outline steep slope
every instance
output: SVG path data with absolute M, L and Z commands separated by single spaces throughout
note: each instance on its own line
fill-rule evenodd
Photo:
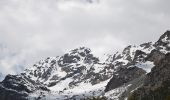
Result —
M 152 70 L 149 74 L 148 73 L 144 82 L 144 85 L 136 90 L 135 90 L 131 96 L 130 95 L 128 100 L 169 100 L 170 98 L 170 88 L 169 90 L 170 86 L 170 53 L 167 53 L 164 58 L 160 60 L 157 64 Z
M 103 81 L 107 81 L 110 77 L 111 79 L 111 73 L 113 72 L 105 70 L 106 65 L 107 66 L 111 69 L 112 66 L 111 66 L 104 64 L 99 63 L 99 59 L 95 57 L 91 54 L 91 50 L 88 48 L 83 47 L 76 49 L 72 50 L 69 52 L 60 57 L 48 58 L 45 60 L 43 60 L 36 64 L 32 67 L 24 71 L 26 72 L 21 74 L 26 76 L 30 78 L 35 81 L 43 83 L 48 86 L 52 93 L 53 94 L 57 95 L 56 98 L 59 95 L 64 95 L 64 98 L 75 98 L 75 95 L 77 96 L 82 95 L 80 96 L 84 95 L 83 99 L 84 98 L 85 98 L 86 94 L 86 92 L 89 98 L 89 94 L 88 92 L 94 92 L 94 93 L 90 95 L 94 96 L 95 94 L 95 90 L 93 91 L 93 88 L 89 89 L 86 89 L 85 86 L 88 87 L 92 87 L 98 83 L 102 82 Z M 99 91 L 101 91 L 104 89 L 104 85 L 103 87 Z M 97 92 L 99 90 L 97 88 L 96 90 Z M 84 91 L 85 94 L 81 92 Z M 82 98 L 80 97 L 76 97 L 77 98 Z M 107 84 L 106 82 L 105 85 Z M 84 89 L 86 90 L 85 92 Z
M 170 47 L 170 31 L 168 31 L 164 33 L 154 45 L 157 48 L 151 52 L 151 53 L 147 58 L 147 60 L 153 61 L 155 65 L 151 71 L 151 72 L 147 74 L 142 86 L 136 90 L 129 96 L 128 100 L 169 100 L 170 94 L 169 86 L 170 82 L 169 83 L 170 77 L 170 71 L 169 67 L 170 57 L 169 51 L 170 53 L 169 45 Z
M 146 43 L 139 45 L 141 46 L 129 46 L 124 49 L 121 55 L 120 53 L 118 56 L 113 59 L 116 59 L 112 61 L 115 61 L 111 63 L 116 67 L 116 70 L 113 74 L 112 78 L 108 84 L 105 90 L 106 92 L 110 90 L 114 89 L 137 78 L 146 73 L 144 72 L 147 71 L 148 73 L 148 67 L 145 67 L 146 66 L 151 65 L 151 67 L 153 66 L 151 62 L 149 62 L 145 63 L 145 60 L 145 59 L 150 53 L 154 48 L 151 42 L 147 43 Z M 144 67 L 144 63 L 145 65 Z
M 127 61 L 123 68 L 132 68 L 130 69 L 140 68 L 144 69 L 147 73 L 149 73 L 153 67 L 159 63 L 161 59 L 165 57 L 165 54 L 169 52 L 170 31 L 167 31 L 161 36 L 157 42 L 153 43 L 150 43 L 152 42 L 142 44 L 139 46 L 129 46 L 126 48 L 125 49 L 122 54 L 126 55 L 126 61 Z M 130 70 L 132 71 L 125 72 L 125 74 L 121 73 L 121 77 L 119 76 L 116 77 L 117 74 L 113 74 L 113 76 L 109 83 L 107 85 L 105 90 L 106 92 L 106 96 L 110 96 L 116 93 L 118 94 L 113 96 L 114 99 L 115 100 L 124 100 L 130 93 L 130 92 L 139 87 L 142 86 L 146 77 L 146 76 L 144 73 L 141 77 L 140 75 L 135 75 L 135 73 L 139 73 L 135 70 Z M 120 60 L 119 61 L 124 61 L 124 58 L 119 57 Z M 125 88 L 123 87 L 127 87 L 123 90 L 121 88 Z M 120 70 L 121 67 L 119 67 L 119 70 Z M 115 71 L 117 72 L 115 73 L 119 72 L 119 71 Z M 133 75 L 135 76 L 137 77 L 133 77 Z M 119 93 L 118 92 L 117 90 L 119 90 Z M 114 98 L 115 96 L 117 99 Z M 121 72 L 123 72 L 124 71 L 120 71 Z M 120 63 L 122 62 L 118 62 Z M 122 64 L 121 66 L 123 66 Z M 120 90 L 121 89 L 121 92 Z M 107 92 L 108 91 L 110 92 Z
M 154 66 L 160 65 L 160 62 L 163 62 L 162 59 L 169 59 L 164 55 L 169 52 L 170 35 L 170 31 L 167 31 L 160 37 L 158 41 L 154 43 L 150 42 L 142 44 L 138 46 L 133 46 L 131 45 L 126 47 L 122 52 L 118 52 L 112 55 L 109 55 L 105 62 L 99 60 L 101 59 L 94 56 L 89 48 L 83 47 L 78 48 L 70 51 L 62 56 L 53 57 L 49 57 L 46 59 L 42 60 L 31 66 L 25 69 L 25 71 L 18 75 L 7 75 L 5 79 L 0 83 L 0 100 L 9 100 L 13 99 L 20 100 L 30 100 L 28 99 L 35 100 L 37 99 L 42 100 L 60 100 L 67 99 L 72 100 L 77 99 L 75 100 L 86 99 L 96 97 L 105 97 L 112 100 L 123 100 L 127 98 L 131 92 L 140 87 L 144 84 L 149 84 L 152 82 L 152 74 L 150 78 L 148 77 L 151 70 L 153 71 L 155 69 Z M 157 73 L 153 75 L 153 76 L 159 74 Z M 150 79 L 151 81 L 145 81 Z
M 89 98 L 97 96 L 104 95 L 104 91 L 105 87 L 110 79 L 112 77 L 113 73 L 117 76 L 123 77 L 123 73 L 129 73 L 130 70 L 133 70 L 130 68 L 124 68 L 125 63 L 127 59 L 123 59 L 122 63 L 120 57 L 126 58 L 128 55 L 123 55 L 115 54 L 112 61 L 110 61 L 110 57 L 103 63 L 101 63 L 99 59 L 96 57 L 94 57 L 89 48 L 81 47 L 80 48 L 72 50 L 69 52 L 60 57 L 59 56 L 55 57 L 50 57 L 44 60 L 42 60 L 30 67 L 26 69 L 25 70 L 24 72 L 19 75 L 9 75 L 5 77 L 7 78 L 0 83 L 3 93 L 4 97 L 0 97 L 3 99 L 14 98 L 13 96 L 6 94 L 7 92 L 11 91 L 16 92 L 11 95 L 14 95 L 19 99 L 18 97 L 24 97 L 21 95 L 25 95 L 24 99 L 34 99 L 38 98 L 45 99 L 76 99 Z M 141 75 L 145 73 L 145 71 L 140 68 L 136 67 L 134 70 L 140 73 L 134 75 L 130 80 L 131 80 L 135 77 L 136 78 Z M 24 88 L 18 91 L 18 88 L 21 88 L 21 84 Z M 4 85 L 6 84 L 10 84 L 8 86 Z M 130 81 L 127 78 L 126 81 Z M 14 89 L 13 86 L 17 86 Z M 11 80 L 13 81 L 15 82 L 11 82 Z
M 0 83 L 0 100 L 13 100 L 11 99 L 18 100 L 24 100 L 28 99 L 26 98 L 29 94 L 30 93 L 34 92 L 32 91 L 40 90 L 45 91 L 49 91 L 44 85 L 36 83 L 33 81 L 31 81 L 23 76 L 19 75 L 7 75 L 3 81 L 1 82 Z
M 107 83 L 110 78 L 111 78 L 114 68 L 109 64 L 100 63 L 99 59 L 93 56 L 90 49 L 84 47 L 80 47 L 80 48 L 72 50 L 69 52 L 60 57 L 50 57 L 44 60 L 42 60 L 30 67 L 26 69 L 25 70 L 24 72 L 19 75 L 10 75 L 5 77 L 7 78 L 0 83 L 0 84 L 3 91 L 4 91 L 2 95 L 6 95 L 7 96 L 3 97 L 0 96 L 2 100 L 6 99 L 6 97 L 10 98 L 9 94 L 5 94 L 8 89 L 11 89 L 8 91 L 15 91 L 16 93 L 20 93 L 20 91 L 16 89 L 21 87 L 20 86 L 20 85 L 24 86 L 26 89 L 22 90 L 26 93 L 25 98 L 36 99 L 34 98 L 44 98 L 49 99 L 54 99 L 59 98 L 57 99 L 80 98 L 86 98 L 92 96 L 98 96 L 102 94 Z M 14 86 L 19 86 L 15 88 L 11 88 Z M 31 90 L 27 91 L 27 87 Z M 4 85 L 9 83 L 9 86 Z M 41 97 L 40 93 L 41 95 L 42 93 L 43 97 Z M 15 82 L 11 82 L 11 80 L 13 81 Z M 44 87 L 43 89 L 41 88 Z

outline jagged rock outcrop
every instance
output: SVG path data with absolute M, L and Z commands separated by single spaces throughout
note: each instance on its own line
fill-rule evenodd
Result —
M 144 82 L 144 85 L 136 90 L 130 95 L 128 100 L 169 100 L 170 98 L 170 53 L 169 53 L 165 55 L 166 56 L 162 58 L 152 70 L 149 74 L 148 73 Z
M 70 51 L 62 56 L 52 57 L 48 57 L 47 59 L 43 60 L 40 61 L 32 66 L 25 69 L 25 71 L 18 75 L 7 75 L 4 81 L 0 83 L 1 89 L 4 91 L 8 91 L 9 86 L 10 87 L 10 91 L 16 91 L 16 93 L 20 93 L 23 92 L 28 95 L 24 95 L 25 98 L 29 98 L 33 99 L 38 98 L 40 94 L 39 91 L 41 91 L 43 96 L 44 95 L 46 96 L 44 97 L 40 97 L 46 99 L 50 97 L 48 92 L 49 92 L 54 96 L 51 96 L 55 98 L 59 97 L 61 99 L 66 99 L 71 98 L 69 99 L 82 98 L 86 98 L 90 96 L 99 96 L 103 91 L 107 83 L 104 81 L 106 81 L 111 78 L 114 68 L 110 63 L 104 63 L 100 62 L 100 60 L 92 54 L 90 49 L 85 47 L 81 47 Z M 93 87 L 98 84 L 104 82 L 104 84 L 100 86 L 103 88 L 99 87 L 95 89 L 89 90 L 91 89 L 84 90 L 85 92 L 80 94 L 79 92 L 77 94 L 77 91 L 81 92 L 81 88 L 85 85 Z M 8 96 L 7 92 L 3 92 L 5 96 L 2 100 L 12 97 L 13 96 Z M 32 98 L 32 94 L 37 94 L 37 96 L 33 95 L 33 97 Z M 78 88 L 79 86 L 79 90 L 77 90 L 73 90 Z M 57 95 L 62 95 L 60 94 L 64 95 L 61 97 Z M 8 86 L 5 85 L 8 84 Z M 91 93 L 90 95 L 88 94 Z M 0 97 L 1 99 L 1 94 Z
M 156 48 L 158 50 L 166 54 L 168 50 L 169 52 L 170 50 L 170 31 L 169 30 L 167 31 L 162 35 L 161 36 L 159 39 L 154 45 Z
M 152 50 L 150 54 L 147 56 L 145 60 L 148 61 L 154 62 L 155 66 L 158 62 L 159 64 L 159 62 L 163 57 L 164 59 L 165 54 L 159 51 L 159 50 L 153 49 L 155 50 Z
M 130 67 L 128 68 L 121 68 L 114 74 L 112 78 L 108 83 L 106 87 L 105 92 L 106 92 L 121 86 L 128 82 L 129 82 L 135 79 L 140 77 L 142 75 L 146 73 L 143 69 L 136 67 Z
M 107 85 L 105 90 L 106 92 L 119 87 L 137 78 L 138 78 L 146 73 L 147 72 L 143 69 L 138 67 L 136 64 L 143 62 L 145 62 L 146 57 L 149 55 L 154 48 L 152 43 L 150 42 L 142 44 L 139 46 L 131 46 L 131 45 L 126 47 L 123 51 L 122 54 L 116 55 L 120 57 L 117 57 L 117 59 L 115 59 L 116 58 L 114 54 L 113 60 L 114 57 L 114 61 L 113 64 L 116 69 L 116 70 L 113 74 L 112 78 Z
M 128 46 L 128 47 L 124 49 L 123 53 L 120 55 L 125 55 L 125 57 L 121 56 L 122 57 L 120 61 L 126 60 L 127 61 L 126 64 L 122 65 L 121 65 L 119 61 L 120 66 L 124 66 L 122 67 L 124 68 L 135 68 L 135 67 L 144 69 L 147 73 L 151 71 L 149 70 L 154 67 L 154 66 L 159 64 L 161 60 L 165 58 L 166 53 L 170 52 L 169 50 L 170 42 L 170 31 L 166 31 L 159 39 L 158 41 L 154 43 L 150 42 L 142 44 L 139 46 Z M 147 82 L 146 80 L 154 81 L 151 79 L 153 78 L 148 79 L 148 77 L 143 73 L 140 74 L 142 75 L 136 75 L 136 77 L 133 77 L 131 81 L 129 77 L 128 79 L 130 80 L 125 81 L 124 80 L 126 79 L 119 76 L 116 76 L 116 73 L 120 71 L 117 70 L 115 74 L 114 72 L 113 75 L 113 76 L 109 83 L 107 85 L 105 91 L 109 91 L 109 95 L 111 95 L 118 96 L 115 94 L 118 94 L 120 100 L 124 100 L 126 96 L 128 96 L 131 92 L 132 91 L 137 88 L 144 84 L 148 83 Z M 115 92 L 116 91 L 123 88 L 127 90 L 120 90 L 119 93 Z M 130 73 L 126 73 L 126 77 L 128 77 Z M 154 100 L 156 99 L 151 98 L 147 100 Z M 159 77 L 154 77 L 157 79 L 159 79 Z M 139 97 L 138 99 L 134 99 L 136 100 L 140 100 Z M 134 85 L 137 83 L 139 85 Z M 123 73 L 121 76 L 124 75 Z M 141 91 L 139 94 L 142 93 Z M 147 99 L 145 98 L 146 99 L 141 99 L 143 100 Z M 120 69 L 121 67 L 119 67 L 119 68 Z M 145 92 L 146 93 L 149 91 Z M 108 95 L 107 92 L 106 94 Z M 161 77 L 163 77 L 162 75 Z M 136 91 L 135 93 L 137 93 Z M 123 91 L 125 92 L 122 92 Z
M 166 31 L 159 39 L 158 41 L 153 44 L 154 48 L 151 52 L 145 59 L 145 61 L 149 61 L 153 62 L 155 66 L 152 68 L 151 72 L 147 74 L 142 86 L 136 90 L 130 95 L 128 100 L 170 100 L 170 92 L 169 88 L 170 80 L 170 63 L 169 65 L 170 59 L 170 31 Z
M 28 79 L 22 76 L 18 75 L 7 75 L 3 81 L 1 82 L 0 83 L 0 100 L 26 100 L 28 96 L 28 93 L 31 93 L 35 91 L 36 90 L 50 91 L 43 85 L 39 84 L 38 84 L 32 81 L 29 80 L 31 79 Z
M 126 47 L 122 52 L 118 52 L 112 55 L 108 55 L 107 59 L 101 62 L 99 58 L 94 56 L 89 48 L 83 47 L 78 48 L 70 51 L 61 56 L 53 57 L 48 57 L 47 59 L 41 60 L 32 66 L 27 68 L 21 73 L 17 75 L 7 75 L 5 79 L 0 83 L 0 100 L 12 100 L 10 99 L 23 100 L 31 99 L 34 100 L 38 99 L 41 100 L 57 100 L 66 99 L 71 100 L 75 99 L 77 100 L 90 98 L 102 96 L 114 96 L 113 98 L 116 100 L 118 99 L 123 100 L 135 89 L 142 85 L 146 88 L 139 88 L 137 91 L 142 94 L 134 94 L 135 97 L 140 96 L 144 96 L 148 93 L 154 93 L 150 91 L 153 89 L 156 89 L 157 87 L 161 90 L 168 86 L 169 82 L 169 74 L 168 70 L 169 62 L 169 54 L 165 54 L 169 52 L 170 40 L 170 31 L 167 31 L 162 35 L 156 43 L 149 42 L 136 46 L 131 45 Z M 151 73 L 148 72 L 153 68 Z M 147 89 L 151 87 L 152 89 Z M 170 92 L 164 91 L 168 93 Z

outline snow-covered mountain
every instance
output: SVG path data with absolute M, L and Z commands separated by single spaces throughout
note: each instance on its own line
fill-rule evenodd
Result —
M 111 77 L 112 77 L 113 73 L 116 73 L 120 65 L 116 63 L 118 63 L 120 59 L 115 55 L 114 61 L 109 61 L 110 57 L 104 63 L 102 62 L 96 57 L 92 54 L 90 49 L 85 47 L 81 47 L 64 54 L 63 56 L 51 57 L 48 58 L 44 60 L 42 60 L 38 62 L 32 66 L 25 69 L 25 71 L 18 75 L 7 75 L 5 79 L 1 82 L 1 87 L 2 93 L 5 93 L 10 91 L 14 91 L 18 92 L 13 94 L 18 94 L 13 96 L 13 98 L 20 99 L 24 99 L 22 98 L 29 99 L 36 99 L 38 98 L 55 100 L 58 99 L 85 99 L 99 96 L 104 95 L 105 86 L 106 86 Z M 137 77 L 141 74 L 145 73 L 142 69 L 138 68 L 134 69 L 138 71 L 142 70 L 140 71 L 142 72 L 133 77 Z M 1 95 L 6 95 L 6 98 L 10 98 L 9 94 L 3 94 Z M 23 88 L 20 87 L 22 86 Z
M 153 43 L 149 42 L 150 43 L 145 43 L 138 46 L 130 46 L 126 47 L 121 55 L 122 55 L 122 58 L 124 54 L 126 55 L 122 63 L 127 63 L 123 66 L 122 64 L 123 69 L 127 68 L 131 71 L 123 71 L 121 67 L 117 67 L 119 68 L 119 70 L 115 72 L 121 72 L 121 75 L 117 77 L 115 76 L 118 74 L 113 74 L 113 76 L 111 80 L 108 83 L 105 90 L 106 92 L 106 96 L 114 100 L 123 100 L 127 98 L 130 94 L 133 91 L 143 85 L 146 80 L 148 81 L 146 78 L 148 74 L 152 73 L 151 70 L 154 66 L 158 64 L 163 58 L 164 60 L 165 54 L 166 54 L 170 52 L 169 46 L 170 44 L 170 31 L 167 31 L 161 36 L 157 42 Z M 146 71 L 146 73 L 135 79 L 131 79 L 135 74 L 132 72 L 138 73 L 137 71 L 133 71 L 136 67 L 141 68 Z M 123 59 L 121 58 L 120 58 L 121 60 Z M 139 99 L 134 99 L 137 100 Z M 129 100 L 131 100 L 130 98 Z M 149 98 L 148 100 L 150 100 Z M 128 80 L 130 81 L 127 81 Z
M 107 83 L 106 81 L 111 78 L 112 74 L 111 73 L 113 72 L 105 70 L 105 66 L 109 66 L 111 68 L 109 65 L 100 63 L 98 58 L 94 57 L 89 48 L 81 47 L 80 48 L 72 50 L 69 52 L 60 57 L 50 57 L 35 64 L 31 67 L 26 69 L 21 75 L 22 75 L 38 83 L 42 83 L 48 87 L 48 89 L 50 89 L 52 94 L 57 95 L 62 95 L 64 96 L 59 99 L 64 98 L 74 98 L 80 94 L 85 97 L 90 95 L 89 92 L 94 92 L 92 96 L 95 95 L 100 95 L 101 92 L 97 92 L 99 91 L 103 91 L 104 87 Z M 104 86 L 98 87 L 94 86 L 99 83 L 104 81 Z M 90 87 L 94 87 L 94 90 L 89 89 Z
M 160 37 L 160 39 L 156 42 L 155 46 L 157 46 L 157 52 L 155 49 L 154 53 L 152 53 L 151 59 L 154 59 L 154 64 L 156 65 L 152 68 L 151 72 L 146 75 L 142 86 L 136 89 L 128 96 L 128 100 L 170 100 L 170 66 L 170 55 L 169 51 L 170 41 L 170 32 L 168 31 Z
M 102 94 L 103 93 L 108 81 L 111 77 L 112 76 L 112 72 L 114 68 L 108 64 L 100 63 L 99 59 L 92 54 L 90 48 L 81 47 L 80 48 L 74 49 L 67 53 L 62 56 L 52 57 L 50 57 L 44 60 L 42 60 L 38 62 L 32 66 L 27 68 L 24 72 L 19 75 L 10 75 L 6 76 L 5 80 L 1 83 L 2 88 L 6 88 L 14 90 L 19 86 L 20 81 L 25 89 L 21 90 L 23 92 L 27 94 L 26 98 L 32 98 L 30 99 L 38 98 L 40 92 L 46 96 L 41 98 L 55 99 L 58 98 L 58 99 L 79 98 L 85 98 L 93 96 L 98 96 Z M 3 84 L 9 84 L 11 85 L 7 86 Z M 19 99 L 18 96 L 15 98 Z M 19 81 L 18 83 L 18 79 L 19 77 Z M 8 83 L 9 81 L 10 79 L 10 83 Z M 11 80 L 13 80 L 12 84 Z M 50 90 L 50 95 L 49 93 Z
M 38 99 L 39 100 L 72 100 L 89 99 L 94 97 L 98 98 L 101 97 L 105 97 L 112 100 L 122 100 L 126 99 L 129 95 L 131 91 L 142 85 L 147 73 L 150 73 L 152 67 L 153 67 L 163 58 L 165 54 L 169 52 L 170 35 L 170 31 L 166 31 L 160 38 L 157 42 L 153 43 L 152 42 L 144 43 L 138 46 L 133 46 L 131 45 L 126 47 L 122 52 L 118 52 L 112 55 L 107 56 L 107 58 L 103 63 L 99 58 L 92 54 L 91 49 L 84 47 L 77 48 L 68 52 L 61 56 L 46 58 L 48 59 L 41 60 L 32 66 L 26 68 L 21 74 L 15 75 L 7 75 L 4 80 L 0 84 L 0 100 L 11 100 L 12 98 L 18 100 L 27 100 L 29 99 L 34 100 Z

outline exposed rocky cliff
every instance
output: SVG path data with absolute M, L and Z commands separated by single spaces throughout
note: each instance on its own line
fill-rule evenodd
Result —
M 85 47 L 81 47 L 70 51 L 61 56 L 53 57 L 48 57 L 47 59 L 41 60 L 32 66 L 27 68 L 21 73 L 17 75 L 7 75 L 4 80 L 0 84 L 0 100 L 12 100 L 10 99 L 23 100 L 61 100 L 65 99 L 72 100 L 88 99 L 90 98 L 97 97 L 95 98 L 101 97 L 113 100 L 124 100 L 132 91 L 137 90 L 128 98 L 131 100 L 131 97 L 135 97 L 135 100 L 148 100 L 144 97 L 148 97 L 150 100 L 153 98 L 149 95 L 153 95 L 161 100 L 168 98 L 169 89 L 165 89 L 168 91 L 164 91 L 165 95 L 160 95 L 156 96 L 159 92 L 168 87 L 169 81 L 169 65 L 170 56 L 169 52 L 170 40 L 170 31 L 167 31 L 161 36 L 157 42 L 153 43 L 152 42 L 144 43 L 138 46 L 131 45 L 126 47 L 122 52 L 118 52 L 112 55 L 108 55 L 106 60 L 102 61 L 92 53 L 90 49 Z
M 123 73 L 125 71 L 121 71 L 121 78 L 120 76 L 116 76 L 117 74 L 113 74 L 113 76 L 109 83 L 107 85 L 105 91 L 112 91 L 108 93 L 111 95 L 117 93 L 116 91 L 121 89 L 121 87 L 124 87 L 124 89 L 120 91 L 119 91 L 118 95 L 114 95 L 116 98 L 117 99 L 114 98 L 113 100 L 124 100 L 131 92 L 132 91 L 144 85 L 149 84 L 149 86 L 153 86 L 153 84 L 157 84 L 156 83 L 161 81 L 161 78 L 167 80 L 169 79 L 164 76 L 158 75 L 161 74 L 161 69 L 159 69 L 157 67 L 157 73 L 156 73 L 152 75 L 152 74 L 155 69 L 154 65 L 159 66 L 162 64 L 162 59 L 169 59 L 167 57 L 169 51 L 170 41 L 170 31 L 167 31 L 161 36 L 157 42 L 153 43 L 150 42 L 148 43 L 141 44 L 140 46 L 136 46 L 132 48 L 132 46 L 127 46 L 129 47 L 125 48 L 122 55 L 126 55 L 126 59 L 128 60 L 127 64 L 125 64 L 123 68 L 131 68 L 136 70 L 133 70 Z M 143 88 L 138 89 L 141 90 L 134 93 L 136 97 L 136 94 L 140 95 L 139 96 L 136 100 L 140 100 L 142 96 L 146 95 L 150 90 L 148 89 L 147 91 L 148 86 L 144 88 L 146 88 L 146 92 L 145 90 L 142 91 Z M 143 71 L 137 69 L 141 68 L 145 70 L 148 74 L 145 75 Z M 141 100 L 155 100 L 155 98 L 150 98 L 148 99 L 144 98 Z M 170 71 L 169 70 L 165 68 L 167 72 L 167 73 Z M 148 73 L 152 70 L 150 69 L 153 68 L 151 73 Z M 157 99 L 160 100 L 165 100 L 163 99 Z M 168 78 L 168 75 L 169 74 L 164 74 L 167 75 Z M 116 73 L 120 72 L 118 71 L 116 72 Z M 141 74 L 142 72 L 143 74 L 143 75 Z M 108 95 L 107 92 L 106 95 Z M 119 94 L 119 98 L 117 96 L 118 96 Z M 120 66 L 119 69 L 121 68 Z M 134 75 L 135 77 L 132 76 Z M 165 57 L 166 54 L 166 58 Z
M 156 65 L 149 74 L 147 74 L 146 78 L 142 87 L 139 88 L 132 93 L 128 100 L 170 100 L 170 53 L 167 53 Z
M 87 98 L 101 95 L 104 91 L 104 89 L 108 81 L 112 76 L 113 70 L 114 72 L 114 67 L 109 63 L 104 63 L 100 62 L 100 60 L 92 54 L 90 49 L 85 47 L 81 47 L 70 51 L 62 56 L 52 57 L 50 57 L 44 60 L 42 60 L 38 62 L 32 66 L 25 69 L 25 71 L 18 75 L 8 75 L 0 84 L 0 100 L 13 99 L 11 98 L 24 99 L 36 99 L 38 98 L 54 100 L 59 99 L 70 99 Z

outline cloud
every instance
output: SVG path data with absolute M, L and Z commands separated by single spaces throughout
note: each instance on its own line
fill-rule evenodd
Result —
M 169 1 L 155 0 L 94 0 L 94 2 L 85 2 L 91 0 L 1 0 L 0 3 L 0 43 L 6 45 L 8 49 L 13 54 L 7 53 L 2 57 L 0 62 L 1 68 L 0 72 L 6 69 L 5 73 L 14 73 L 23 70 L 23 66 L 29 66 L 39 60 L 45 58 L 49 56 L 54 56 L 61 55 L 65 52 L 71 49 L 81 46 L 86 46 L 92 48 L 93 52 L 97 55 L 101 55 L 105 53 L 110 53 L 114 52 L 118 50 L 122 50 L 126 45 L 133 44 L 139 44 L 143 42 L 152 41 L 156 41 L 159 36 L 170 27 L 170 20 Z

